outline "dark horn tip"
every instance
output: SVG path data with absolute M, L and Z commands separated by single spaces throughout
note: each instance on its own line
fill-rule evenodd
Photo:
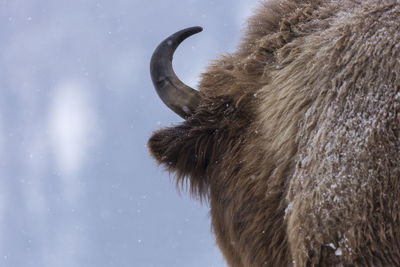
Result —
M 201 26 L 195 26 L 193 27 L 187 28 L 188 31 L 192 31 L 194 33 L 192 34 L 198 33 L 204 30 L 203 29 Z

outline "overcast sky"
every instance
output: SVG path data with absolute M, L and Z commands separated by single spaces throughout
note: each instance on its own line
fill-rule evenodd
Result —
M 179 117 L 165 107 L 154 92 L 149 75 L 149 60 L 153 50 L 164 38 L 178 30 L 192 26 L 203 26 L 205 31 L 190 38 L 181 45 L 174 58 L 175 71 L 182 80 L 193 87 L 197 85 L 199 75 L 212 60 L 224 53 L 234 51 L 245 25 L 246 19 L 257 5 L 257 0 L 172 0 L 67 0 L 0 0 L 0 247 L 0 266 L 11 267 L 92 267 L 126 266 L 151 267 L 183 267 L 226 266 L 211 232 L 208 206 L 190 199 L 186 191 L 179 195 L 169 175 L 157 166 L 149 154 L 146 145 L 153 130 L 182 121 Z

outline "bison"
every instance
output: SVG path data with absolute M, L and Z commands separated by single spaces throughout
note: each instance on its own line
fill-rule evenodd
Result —
M 151 62 L 151 76 L 157 92 L 166 105 L 185 119 L 181 124 L 156 131 L 147 143 L 154 158 L 176 176 L 178 185 L 189 185 L 191 194 L 209 201 L 212 226 L 219 247 L 231 267 L 256 266 L 400 266 L 400 2 L 396 0 L 272 0 L 262 2 L 248 23 L 246 33 L 236 52 L 222 56 L 203 73 L 198 91 L 186 86 L 174 74 L 171 63 L 173 54 L 179 43 L 189 36 L 202 30 L 198 27 L 185 29 L 167 38 L 154 52 Z

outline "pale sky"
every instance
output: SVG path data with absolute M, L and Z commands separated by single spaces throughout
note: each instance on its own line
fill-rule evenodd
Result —
M 239 43 L 246 19 L 257 5 L 257 0 L 190 0 L 186 1 L 84 0 L 0 0 L 0 267 L 107 267 L 114 266 L 163 267 L 168 266 L 181 267 L 226 267 L 211 231 L 208 205 L 191 200 L 186 191 L 179 195 L 170 176 L 150 158 L 146 143 L 152 132 L 159 128 L 179 123 L 181 119 L 162 104 L 152 86 L 149 74 L 149 62 L 153 49 L 168 35 L 189 26 L 202 26 L 205 31 L 190 38 L 181 45 L 174 58 L 175 71 L 184 82 L 196 88 L 200 74 L 211 61 L 226 52 L 232 52 Z

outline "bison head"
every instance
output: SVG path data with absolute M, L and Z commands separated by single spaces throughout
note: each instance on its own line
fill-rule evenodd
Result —
M 210 96 L 201 91 L 197 91 L 182 83 L 175 74 L 172 68 L 172 61 L 173 53 L 179 44 L 187 37 L 202 30 L 200 27 L 192 27 L 178 32 L 165 39 L 157 48 L 153 54 L 150 67 L 152 80 L 158 94 L 165 104 L 185 120 L 181 125 L 161 130 L 155 133 L 149 141 L 149 146 L 153 155 L 159 162 L 164 164 L 169 170 L 177 173 L 178 182 L 184 183 L 185 177 L 190 178 L 191 192 L 196 196 L 203 197 L 208 196 L 211 172 L 216 170 L 215 166 L 223 162 L 224 158 L 235 153 L 245 140 L 244 132 L 251 119 L 251 115 L 243 110 L 243 106 L 225 91 L 216 91 Z M 214 82 L 207 85 L 205 81 L 201 87 L 205 90 L 214 88 Z M 220 80 L 221 85 L 227 83 Z M 224 79 L 229 79 L 229 77 L 220 77 Z M 228 82 L 233 83 L 233 80 Z
M 400 265 L 400 259 L 400 46 L 400 5 L 398 1 L 385 1 L 271 0 L 263 3 L 255 16 L 250 19 L 246 36 L 236 52 L 223 56 L 211 65 L 203 75 L 197 91 L 183 84 L 173 72 L 171 63 L 173 52 L 184 39 L 202 29 L 197 27 L 180 31 L 165 40 L 156 50 L 151 61 L 152 79 L 158 93 L 166 105 L 186 120 L 181 124 L 155 132 L 149 141 L 149 148 L 155 159 L 176 175 L 178 184 L 190 184 L 191 194 L 210 200 L 212 224 L 219 245 L 229 265 L 236 267 L 253 266 L 264 266 Z

